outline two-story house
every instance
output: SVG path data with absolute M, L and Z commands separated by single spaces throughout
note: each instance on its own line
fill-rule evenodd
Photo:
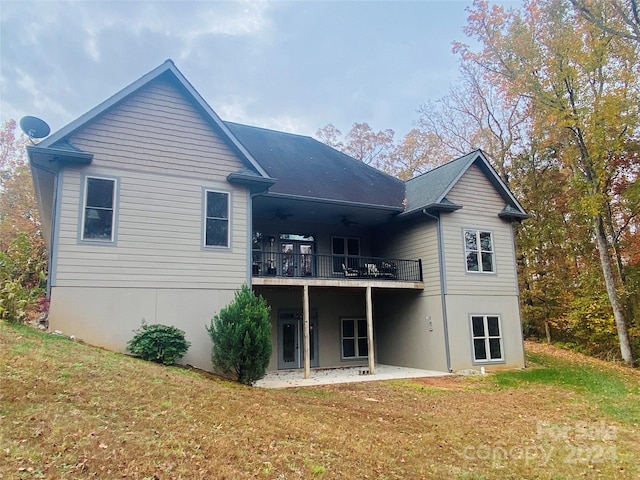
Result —
M 142 322 L 169 324 L 183 329 L 192 345 L 183 361 L 209 370 L 211 345 L 205 326 L 245 282 L 271 305 L 273 353 L 269 370 L 300 368 L 308 376 L 311 368 L 366 364 L 373 374 L 377 363 L 444 371 L 522 367 L 524 362 L 512 223 L 528 216 L 479 150 L 404 183 L 308 137 L 222 121 L 171 61 L 166 62 L 28 150 L 45 240 L 49 249 L 50 328 L 112 350 L 122 351 Z

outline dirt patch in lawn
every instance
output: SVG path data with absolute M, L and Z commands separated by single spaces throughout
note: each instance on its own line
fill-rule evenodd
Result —
M 468 379 L 455 376 L 442 376 L 440 377 L 427 377 L 411 379 L 410 382 L 418 385 L 422 385 L 431 388 L 441 390 L 454 390 L 452 391 L 466 390 L 473 387 L 473 385 Z

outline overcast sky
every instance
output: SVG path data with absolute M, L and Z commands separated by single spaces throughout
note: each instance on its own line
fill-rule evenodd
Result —
M 442 97 L 458 77 L 458 60 L 451 50 L 453 40 L 466 40 L 462 32 L 470 2 L 453 0 L 407 2 L 403 1 L 317 2 L 259 2 L 87 1 L 81 2 L 0 0 L 0 121 L 34 114 L 48 122 L 54 132 L 170 58 L 210 105 L 225 120 L 309 135 L 331 122 L 345 134 L 354 122 L 367 122 L 375 129 L 394 129 L 398 142 L 411 128 L 421 104 Z

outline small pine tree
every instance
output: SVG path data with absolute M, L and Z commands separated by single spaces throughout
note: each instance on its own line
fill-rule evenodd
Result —
M 212 354 L 212 362 L 215 368 L 223 374 L 231 377 L 244 384 L 250 385 L 264 376 L 272 352 L 269 314 L 270 308 L 262 296 L 256 296 L 245 283 L 235 295 L 235 299 L 212 318 L 211 324 L 207 329 L 213 343 Z

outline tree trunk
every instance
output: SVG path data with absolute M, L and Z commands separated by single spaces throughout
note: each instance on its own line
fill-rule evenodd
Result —
M 625 316 L 620 302 L 617 295 L 611 258 L 609 254 L 608 244 L 601 215 L 597 215 L 595 219 L 595 232 L 602 270 L 609 299 L 612 307 L 618 335 L 621 354 L 623 361 L 629 366 L 633 367 L 633 359 Z
M 552 342 L 551 331 L 549 321 L 545 320 L 544 323 L 545 332 L 547 344 L 549 344 L 549 346 Z

